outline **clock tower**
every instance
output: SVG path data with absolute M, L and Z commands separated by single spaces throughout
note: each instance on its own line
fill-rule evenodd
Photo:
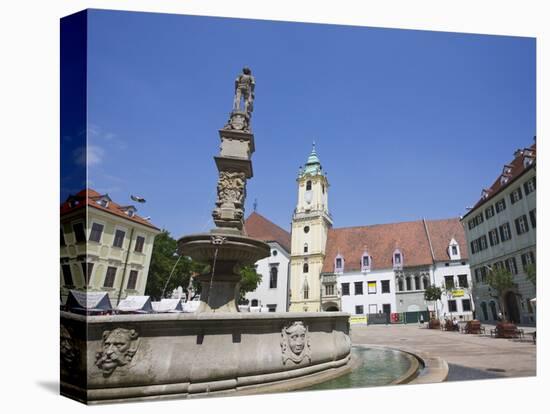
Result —
M 304 167 L 300 169 L 297 179 L 298 187 L 298 201 L 292 218 L 291 247 L 290 307 L 289 311 L 294 312 L 321 312 L 321 284 L 320 275 L 323 264 L 328 231 L 332 226 L 332 221 L 328 208 L 328 182 L 313 144 L 312 150 Z

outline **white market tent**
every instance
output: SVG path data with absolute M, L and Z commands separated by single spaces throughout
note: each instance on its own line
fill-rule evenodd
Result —
M 100 313 L 112 310 L 111 303 L 107 292 L 95 292 L 71 290 L 70 289 L 65 306 L 70 311 L 92 313 Z
M 127 296 L 124 300 L 120 301 L 116 309 L 122 313 L 148 313 L 153 312 L 151 301 L 149 296 Z
M 180 299 L 161 299 L 161 302 L 152 302 L 152 307 L 155 312 L 160 313 L 166 313 L 183 312 L 182 304 Z

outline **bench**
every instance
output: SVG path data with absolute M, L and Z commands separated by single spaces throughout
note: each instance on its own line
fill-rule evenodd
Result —
M 470 320 L 472 321 L 468 321 L 462 329 L 462 332 L 466 334 L 476 334 L 485 333 L 485 329 L 481 324 L 479 320 Z
M 448 331 L 459 331 L 459 327 L 457 323 L 457 325 L 454 325 L 452 320 L 446 320 L 444 325 L 442 327 L 443 330 Z
M 490 333 L 491 337 L 502 338 L 517 338 L 524 339 L 524 333 L 523 329 L 518 329 L 516 325 L 512 323 L 506 322 L 498 322 L 495 329 L 491 329 Z

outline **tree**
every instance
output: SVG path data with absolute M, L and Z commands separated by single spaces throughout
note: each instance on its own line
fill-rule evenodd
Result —
M 494 266 L 487 276 L 487 282 L 489 286 L 497 292 L 497 298 L 501 310 L 504 310 L 504 303 L 503 296 L 506 291 L 516 286 L 513 280 L 513 276 L 510 271 L 503 267 L 494 268 Z
M 176 240 L 172 238 L 167 230 L 163 230 L 155 239 L 145 292 L 154 299 L 158 300 L 162 299 L 164 291 L 164 297 L 168 297 L 175 288 L 181 285 L 184 289 L 188 286 L 190 278 L 193 273 L 199 273 L 203 271 L 205 267 L 204 265 L 193 261 L 186 257 L 181 257 L 178 261 Z
M 441 299 L 442 293 L 443 293 L 442 289 L 436 286 L 432 285 L 430 285 L 425 289 L 424 296 L 425 300 L 430 302 L 434 302 L 434 309 L 435 307 L 437 317 L 439 316 L 437 307 L 436 306 L 436 302 Z
M 248 292 L 255 291 L 262 280 L 262 275 L 257 273 L 254 266 L 245 266 L 240 270 L 241 275 L 240 292 L 240 301 L 244 300 L 244 295 Z
M 534 286 L 536 289 L 536 265 L 533 263 L 527 265 L 525 270 L 526 272 L 526 276 L 527 278 Z

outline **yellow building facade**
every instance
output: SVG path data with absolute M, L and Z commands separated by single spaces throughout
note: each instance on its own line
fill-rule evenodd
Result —
M 301 168 L 297 179 L 298 187 L 298 198 L 297 205 L 292 218 L 291 244 L 290 283 L 290 312 L 316 312 L 321 311 L 321 281 L 320 276 L 325 254 L 325 250 L 328 230 L 333 226 L 328 207 L 328 191 L 329 185 L 314 146 L 303 169 Z
M 135 214 L 136 210 L 134 206 L 122 206 L 112 201 L 108 195 L 102 195 L 88 188 L 71 197 L 61 205 L 60 260 L 60 273 L 61 299 L 64 304 L 70 289 L 84 290 L 96 292 L 107 292 L 113 306 L 129 295 L 144 295 L 155 236 L 161 231 L 146 220 Z

